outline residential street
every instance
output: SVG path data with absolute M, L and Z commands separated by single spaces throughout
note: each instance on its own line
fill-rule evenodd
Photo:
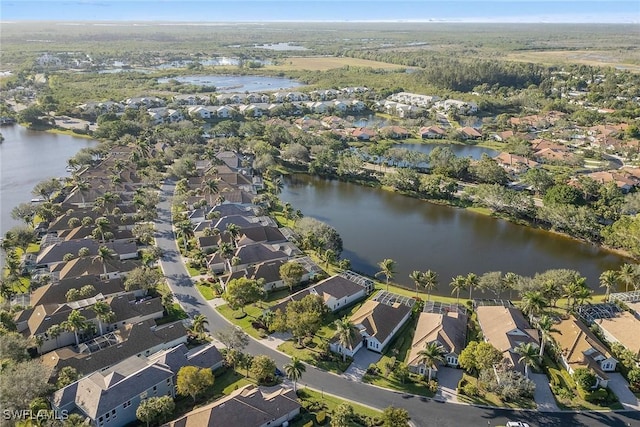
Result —
M 321 391 L 339 396 L 345 399 L 382 409 L 391 405 L 406 408 L 410 413 L 413 423 L 417 426 L 459 427 L 464 426 L 486 426 L 504 425 L 509 420 L 526 421 L 531 427 L 542 426 L 550 427 L 561 426 L 609 426 L 613 427 L 640 426 L 640 412 L 612 413 L 602 412 L 570 413 L 506 410 L 436 402 L 416 396 L 403 394 L 360 383 L 308 366 L 299 383 L 301 388 L 307 385 Z M 157 245 L 163 252 L 161 265 L 169 285 L 176 299 L 190 316 L 201 313 L 208 317 L 208 330 L 212 331 L 229 326 L 228 322 L 211 307 L 193 284 L 181 260 L 172 229 L 170 205 L 175 183 L 167 182 L 162 188 L 162 197 L 158 207 L 159 218 L 156 222 L 157 232 Z M 288 357 L 252 339 L 245 351 L 254 354 L 264 354 L 274 359 L 280 368 L 288 362 Z

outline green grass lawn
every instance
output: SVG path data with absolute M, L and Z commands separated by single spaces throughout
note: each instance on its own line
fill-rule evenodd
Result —
M 251 336 L 257 339 L 261 339 L 259 332 L 251 324 L 263 313 L 263 308 L 260 308 L 255 305 L 249 305 L 244 308 L 247 315 L 242 318 L 238 319 L 235 317 L 240 314 L 240 311 L 236 311 L 230 308 L 227 303 L 218 307 L 217 308 L 218 312 L 223 316 L 234 324 L 238 326 Z
M 321 352 L 317 349 L 322 338 L 316 336 L 309 345 L 300 349 L 296 347 L 296 342 L 292 340 L 285 342 L 278 347 L 278 349 L 290 356 L 294 356 L 307 363 L 314 365 L 321 369 L 339 374 L 344 372 L 349 366 L 352 360 L 349 357 L 344 363 L 341 357 L 332 354 L 331 359 L 325 360 L 320 358 Z
M 203 297 L 207 300 L 211 300 L 215 298 L 216 296 L 212 288 L 209 286 L 199 283 L 200 284 L 196 284 L 197 289 L 199 290 Z
M 190 276 L 192 277 L 201 275 L 200 270 L 199 268 L 190 267 L 188 262 L 184 264 L 187 271 Z
M 332 413 L 340 404 L 347 403 L 352 407 L 356 416 L 361 418 L 366 417 L 380 420 L 382 417 L 382 412 L 372 408 L 347 401 L 320 391 L 320 392 L 306 388 L 298 390 L 299 400 L 304 408 L 309 408 L 309 411 L 303 411 L 300 418 L 290 424 L 293 427 L 301 427 L 310 421 L 314 421 L 314 425 L 317 425 L 316 420 L 316 416 L 320 411 L 325 411 L 328 421 L 323 425 L 329 425 Z M 352 420 L 347 426 L 354 427 L 363 425 Z

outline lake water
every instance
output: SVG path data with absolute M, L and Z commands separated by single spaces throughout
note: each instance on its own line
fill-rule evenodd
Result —
M 61 177 L 70 175 L 66 172 L 67 160 L 78 152 L 81 148 L 94 146 L 98 143 L 93 140 L 37 131 L 30 131 L 23 127 L 16 125 L 0 128 L 5 140 L 0 145 L 0 231 L 2 235 L 12 227 L 21 223 L 11 218 L 10 213 L 14 206 L 22 202 L 29 202 L 33 197 L 31 191 L 36 184 L 44 179 Z
M 301 45 L 296 45 L 286 42 L 288 43 L 277 43 L 258 45 L 254 45 L 254 48 L 257 48 L 278 51 L 305 51 L 309 49 Z
M 428 155 L 435 147 L 447 147 L 458 157 L 470 157 L 477 160 L 481 158 L 483 153 L 493 157 L 499 154 L 499 152 L 490 148 L 471 145 L 457 144 L 421 143 L 423 144 L 397 144 L 393 147 L 403 148 L 408 150 L 417 151 Z
M 232 92 L 250 92 L 273 91 L 298 87 L 303 85 L 302 83 L 292 79 L 276 77 L 256 76 L 234 76 L 206 75 L 199 75 L 197 76 L 180 76 L 169 78 L 162 78 L 157 81 L 160 83 L 166 83 L 171 80 L 175 80 L 179 82 L 201 86 L 215 86 L 217 92 L 225 93 Z
M 454 276 L 473 272 L 479 275 L 491 271 L 513 272 L 528 276 L 554 268 L 575 269 L 587 278 L 590 286 L 599 293 L 598 278 L 602 271 L 617 268 L 625 262 L 624 258 L 594 246 L 557 235 L 467 211 L 433 204 L 379 189 L 303 175 L 295 175 L 286 179 L 280 198 L 302 211 L 304 215 L 316 218 L 335 227 L 342 237 L 344 244 L 343 257 L 351 260 L 353 269 L 371 275 L 379 271 L 377 263 L 386 257 L 397 261 L 396 281 L 413 289 L 413 282 L 407 277 L 412 271 L 432 269 L 439 274 L 439 295 L 450 295 L 449 283 Z

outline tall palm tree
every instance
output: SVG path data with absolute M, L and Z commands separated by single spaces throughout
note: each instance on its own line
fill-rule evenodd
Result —
M 628 263 L 624 263 L 620 268 L 619 273 L 619 281 L 625 285 L 625 292 L 629 292 L 629 287 L 631 286 L 636 290 L 640 284 L 638 282 L 640 279 L 637 268 L 633 265 Z
M 545 314 L 538 319 L 537 324 L 538 329 L 540 333 L 541 343 L 539 357 L 542 358 L 544 354 L 545 344 L 550 340 L 552 332 L 559 332 L 558 330 L 553 328 L 554 322 L 552 318 Z
M 472 298 L 472 292 L 474 288 L 478 286 L 479 280 L 478 276 L 474 273 L 468 273 L 468 274 L 465 279 L 466 285 L 469 291 L 469 300 L 473 299 Z
M 108 324 L 113 322 L 115 319 L 115 315 L 110 306 L 106 302 L 102 301 L 98 301 L 92 306 L 92 310 L 96 313 L 96 317 L 99 322 L 99 331 L 100 335 L 103 335 L 102 323 L 104 322 Z
M 384 259 L 377 264 L 381 270 L 374 275 L 377 277 L 381 275 L 384 275 L 386 279 L 386 290 L 389 291 L 389 281 L 394 277 L 396 264 L 394 260 L 390 259 Z
M 452 289 L 452 294 L 455 293 L 456 295 L 456 304 L 459 304 L 459 297 L 460 291 L 466 289 L 466 279 L 463 275 L 459 275 L 452 279 L 453 280 L 449 283 Z
M 580 300 L 584 301 L 584 300 L 589 298 L 590 293 L 586 285 L 586 278 L 577 276 L 573 280 L 563 286 L 563 296 L 567 298 L 567 311 L 573 310 Z
M 107 275 L 107 265 L 108 261 L 112 260 L 115 258 L 115 254 L 108 248 L 105 246 L 100 246 L 98 250 L 97 257 L 101 262 L 103 266 L 103 273 L 106 277 Z
M 185 250 L 188 250 L 188 239 L 194 235 L 193 224 L 189 220 L 179 221 L 179 222 L 175 223 L 176 231 L 177 235 L 182 237 Z
M 56 339 L 56 348 L 58 345 L 58 338 L 62 333 L 65 329 L 66 328 L 63 328 L 62 324 L 55 324 L 48 328 L 46 333 L 50 336 Z
M 538 351 L 536 347 L 533 343 L 529 342 L 525 343 L 522 343 L 515 348 L 515 352 L 521 356 L 518 361 L 519 363 L 523 363 L 525 367 L 525 377 L 529 378 L 528 377 L 528 368 L 537 366 L 539 358 Z
M 231 236 L 234 247 L 237 245 L 237 240 L 241 232 L 241 231 L 240 227 L 236 224 L 232 223 L 228 223 L 226 227 L 226 233 L 227 233 Z
M 294 383 L 294 393 L 297 393 L 297 381 L 302 377 L 302 373 L 306 371 L 306 367 L 302 361 L 297 358 L 298 357 L 293 356 L 290 363 L 286 364 L 284 368 L 286 374 Z
M 430 299 L 430 292 L 437 288 L 438 284 L 438 274 L 434 271 L 430 269 L 423 273 L 423 280 L 422 285 L 428 293 L 427 300 L 428 302 Z
M 540 291 L 528 291 L 523 294 L 521 302 L 521 308 L 524 313 L 530 317 L 530 321 L 536 316 L 541 313 L 543 309 L 548 305 L 547 300 L 545 299 Z
M 234 249 L 231 244 L 226 242 L 222 242 L 218 247 L 217 252 L 220 256 L 225 262 L 229 272 L 232 270 L 231 261 L 234 255 Z
M 520 276 L 512 272 L 508 272 L 504 275 L 503 279 L 503 283 L 504 281 L 505 288 L 509 290 L 509 298 L 511 301 L 512 297 L 512 292 L 516 287 L 520 279 Z
M 105 217 L 100 217 L 95 220 L 95 226 L 93 232 L 94 235 L 99 235 L 101 239 L 100 239 L 103 244 L 106 240 L 105 239 L 105 234 L 111 230 L 110 221 Z
M 88 181 L 87 181 L 83 178 L 78 176 L 74 176 L 73 181 L 75 185 L 75 187 L 79 193 L 80 194 L 83 206 L 85 205 L 85 194 L 91 187 Z
M 409 275 L 409 278 L 413 280 L 415 285 L 416 297 L 417 299 L 418 297 L 418 290 L 421 285 L 422 287 L 423 281 L 423 277 L 424 277 L 422 272 L 417 270 L 413 270 Z
M 97 198 L 95 203 L 97 207 L 101 208 L 104 214 L 110 212 L 116 205 L 120 198 L 118 194 L 108 191 L 106 191 L 103 195 Z
M 216 179 L 208 179 L 203 183 L 204 187 L 204 192 L 209 195 L 209 197 L 219 193 L 219 184 L 221 180 L 218 178 L 214 178 Z
M 77 346 L 79 343 L 78 332 L 86 330 L 88 323 L 86 317 L 81 314 L 80 311 L 73 309 L 69 315 L 66 321 L 62 322 L 61 326 L 65 330 L 74 333 L 76 344 Z
M 428 380 L 431 381 L 432 370 L 434 365 L 439 362 L 442 363 L 445 361 L 444 354 L 445 356 L 445 350 L 439 343 L 435 342 L 427 343 L 424 349 L 419 351 L 418 355 L 420 363 L 425 365 L 428 370 Z
M 605 296 L 605 300 L 609 296 L 612 290 L 616 290 L 618 286 L 619 282 L 619 273 L 614 270 L 606 270 L 600 275 L 599 279 L 600 283 L 600 287 L 605 288 L 606 291 Z
M 338 342 L 343 349 L 353 348 L 357 341 L 360 336 L 359 332 L 357 328 L 348 318 L 345 317 L 341 319 L 337 319 L 334 323 L 336 327 L 336 334 Z M 347 352 L 343 351 L 343 362 L 346 361 L 346 353 Z
M 191 327 L 191 329 L 196 335 L 200 336 L 200 335 L 205 333 L 205 325 L 208 325 L 208 320 L 205 315 L 201 314 L 197 314 L 199 315 L 194 316 Z

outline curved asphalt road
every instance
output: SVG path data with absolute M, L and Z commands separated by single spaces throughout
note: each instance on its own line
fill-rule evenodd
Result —
M 300 383 L 341 397 L 345 399 L 382 409 L 389 406 L 402 407 L 409 411 L 413 423 L 417 426 L 459 427 L 464 426 L 488 426 L 505 425 L 507 420 L 518 420 L 527 422 L 532 426 L 556 427 L 609 426 L 614 427 L 640 426 L 640 414 L 631 412 L 617 413 L 606 412 L 558 413 L 543 413 L 535 411 L 523 411 L 489 408 L 482 408 L 473 406 L 441 403 L 418 397 L 391 391 L 352 381 L 337 375 L 320 370 L 309 365 Z M 158 213 L 156 241 L 163 252 L 161 264 L 169 286 L 177 300 L 191 317 L 200 313 L 207 317 L 209 330 L 215 330 L 230 326 L 228 322 L 211 307 L 194 286 L 181 260 L 172 228 L 171 219 L 171 200 L 175 186 L 174 182 L 168 181 L 163 185 L 161 201 L 158 206 Z M 245 350 L 252 354 L 264 354 L 274 359 L 280 368 L 289 361 L 288 357 L 252 339 Z

